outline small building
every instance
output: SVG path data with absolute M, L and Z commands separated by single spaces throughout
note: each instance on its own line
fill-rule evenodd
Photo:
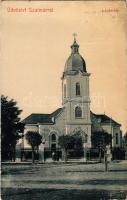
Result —
M 122 147 L 122 133 L 120 129 L 121 125 L 122 124 L 120 124 L 111 118 L 109 117 L 105 114 L 96 114 L 91 112 L 91 119 L 93 123 L 94 127 L 96 123 L 98 127 L 99 125 L 103 130 L 112 135 L 112 146 L 113 148 L 117 148 L 118 146 L 118 148 Z

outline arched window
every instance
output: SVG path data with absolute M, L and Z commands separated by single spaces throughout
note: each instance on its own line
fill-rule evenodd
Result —
M 117 132 L 115 136 L 116 136 L 116 144 L 118 144 L 119 143 L 118 134 Z
M 66 84 L 64 84 L 64 98 L 66 98 Z
M 82 111 L 81 107 L 77 106 L 75 109 L 75 117 L 77 118 L 81 118 L 82 116 Z
M 89 142 L 88 141 L 88 136 L 89 135 L 85 134 L 85 143 Z
M 56 135 L 54 134 L 52 134 L 51 139 L 54 143 L 56 140 Z
M 80 84 L 78 83 L 76 83 L 76 96 L 79 96 L 80 94 Z

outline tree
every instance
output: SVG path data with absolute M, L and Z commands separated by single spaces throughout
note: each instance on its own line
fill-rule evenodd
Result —
M 83 138 L 80 132 L 76 132 L 78 133 L 74 133 L 72 136 L 74 139 L 74 149 L 77 150 L 83 149 Z
M 35 155 L 34 157 L 35 153 L 35 147 L 37 147 L 38 149 L 38 147 L 42 142 L 42 136 L 37 132 L 32 131 L 28 131 L 25 136 L 28 143 L 31 147 L 32 151 L 32 163 L 34 163 L 35 159 Z
M 71 134 L 67 135 L 63 135 L 59 137 L 58 142 L 62 149 L 62 158 L 66 163 L 67 159 L 67 152 L 69 149 L 73 149 L 78 150 L 82 148 L 82 139 L 81 135 L 74 133 L 76 134 L 70 135 Z
M 99 146 L 103 146 L 111 144 L 111 140 L 112 138 L 111 134 L 110 134 L 103 130 L 99 131 L 96 131 L 92 132 L 91 138 L 92 140 L 92 144 L 94 148 L 95 146 L 95 148 Z
M 126 151 L 127 149 L 127 131 L 123 137 L 123 146 Z
M 1 97 L 1 153 L 2 159 L 13 159 L 15 162 L 15 149 L 17 140 L 21 138 L 23 135 L 24 128 L 24 124 L 20 122 L 20 118 L 19 115 L 21 114 L 22 110 L 20 110 L 17 106 L 17 102 L 12 99 L 10 100 L 8 100 L 8 97 L 3 95 Z
M 124 156 L 121 157 L 125 157 L 123 158 L 127 159 L 127 132 L 126 132 L 123 137 L 122 142 L 123 149 L 124 153 Z
M 112 139 L 112 137 L 110 133 L 109 135 L 106 131 L 102 130 L 100 130 L 92 132 L 91 138 L 92 144 L 92 145 L 94 148 L 98 148 L 99 150 L 99 159 L 101 163 L 101 160 L 102 152 L 104 153 L 105 169 L 106 172 L 107 170 L 107 151 L 106 147 L 107 145 L 111 145 Z
M 67 150 L 73 148 L 74 142 L 74 138 L 72 136 L 68 135 L 63 135 L 59 137 L 58 140 L 58 144 L 61 146 L 62 150 L 62 158 L 64 161 L 65 163 L 67 160 Z

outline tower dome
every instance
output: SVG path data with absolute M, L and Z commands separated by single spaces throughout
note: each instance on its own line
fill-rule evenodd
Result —
M 79 53 L 78 48 L 79 50 L 79 45 L 77 43 L 75 38 L 74 37 L 74 42 L 71 46 L 71 54 L 67 60 L 65 64 L 65 67 L 64 72 L 75 71 L 79 71 L 86 72 L 86 64 L 83 58 Z

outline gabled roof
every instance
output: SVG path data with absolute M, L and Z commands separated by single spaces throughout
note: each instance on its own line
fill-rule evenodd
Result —
M 46 114 L 32 113 L 32 114 L 25 118 L 22 122 L 26 124 L 30 124 L 45 123 L 53 123 L 52 119 L 50 115 L 51 114 Z
M 22 122 L 26 124 L 36 124 L 41 123 L 39 124 L 44 123 L 42 124 L 52 123 L 53 125 L 54 122 L 53 117 L 56 118 L 58 114 L 62 111 L 62 108 L 58 108 L 57 110 L 50 114 L 43 114 L 37 113 L 33 113 L 24 119 Z
M 91 112 L 92 115 L 93 113 L 93 115 L 98 121 L 98 122 L 106 124 L 113 124 L 119 126 L 121 126 L 121 124 L 120 124 L 111 118 L 104 114 L 96 114 Z
M 63 108 L 59 108 L 53 112 L 49 114 L 46 114 L 34 113 L 25 118 L 22 122 L 26 124 L 39 124 L 37 123 L 44 124 L 54 124 L 54 119 L 52 118 L 56 118 L 63 110 Z M 96 118 L 99 123 L 104 124 L 110 124 L 120 126 L 122 125 L 116 122 L 116 121 L 104 114 L 96 114 L 92 112 L 91 113 L 91 118 L 92 120 L 92 116 Z
M 64 108 L 58 108 L 58 109 L 51 113 L 52 118 L 53 117 L 57 117 L 57 115 L 59 115 L 63 109 Z

